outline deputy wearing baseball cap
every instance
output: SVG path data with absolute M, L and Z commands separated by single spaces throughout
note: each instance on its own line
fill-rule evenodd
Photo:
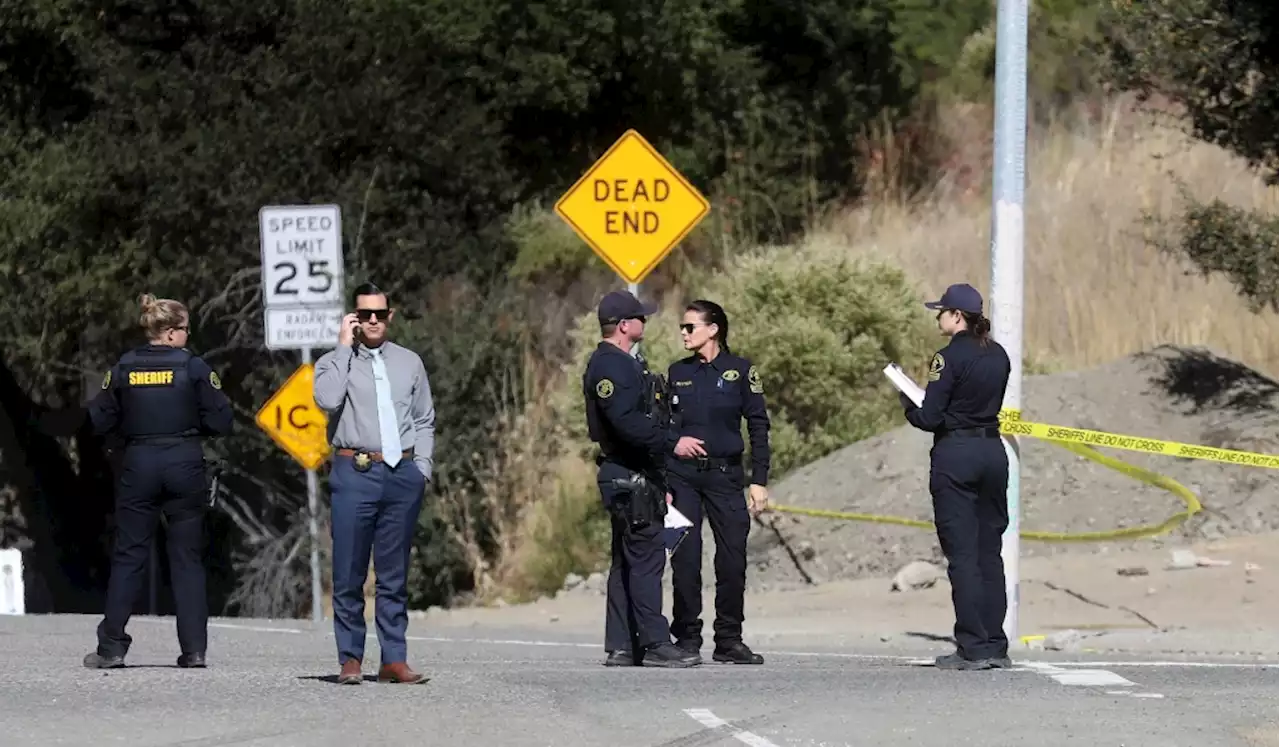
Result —
M 654 402 L 652 380 L 642 361 L 629 353 L 643 337 L 646 320 L 657 311 L 656 305 L 643 303 L 626 291 L 613 291 L 602 299 L 597 310 L 602 340 L 590 358 L 582 379 L 589 436 L 600 446 L 597 481 L 612 523 L 612 559 L 607 586 L 605 640 L 606 666 L 650 666 L 684 668 L 701 664 L 701 657 L 674 646 L 662 608 L 662 580 L 667 560 L 662 539 L 667 500 L 664 466 L 666 454 L 691 455 L 701 440 L 677 436 Z
M 939 669 L 978 670 L 1009 667 L 1008 640 L 1002 628 L 1007 605 L 1001 547 L 1002 535 L 1009 523 L 1006 500 L 1008 462 L 1000 437 L 998 417 L 1010 373 L 1010 361 L 1003 347 L 989 337 L 991 324 L 983 315 L 982 295 L 969 284 L 953 284 L 938 301 L 923 304 L 936 312 L 939 329 L 951 341 L 932 356 L 923 405 L 918 408 L 903 394 L 906 419 L 917 428 L 934 433 L 929 484 L 940 545 L 947 559 L 955 616 L 954 635 L 958 650 L 935 659 Z

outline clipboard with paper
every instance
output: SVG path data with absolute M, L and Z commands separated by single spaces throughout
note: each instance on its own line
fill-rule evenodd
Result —
M 904 393 L 918 408 L 923 405 L 925 390 L 921 387 L 895 363 L 891 362 L 884 367 L 883 372 L 900 392 Z
M 693 523 L 673 506 L 668 504 L 662 534 L 663 543 L 669 558 L 674 552 L 687 535 Z

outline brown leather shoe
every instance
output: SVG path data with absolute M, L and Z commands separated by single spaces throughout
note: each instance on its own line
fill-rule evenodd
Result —
M 429 679 L 426 675 L 413 671 L 404 661 L 390 664 L 383 664 L 379 671 L 378 681 L 384 683 L 415 684 L 426 683 Z
M 337 679 L 337 684 L 348 685 L 357 685 L 363 682 L 362 676 L 361 661 L 356 659 L 348 659 L 343 665 L 340 673 Z

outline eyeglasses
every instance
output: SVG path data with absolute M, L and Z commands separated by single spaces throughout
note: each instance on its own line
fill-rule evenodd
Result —
M 357 309 L 356 312 L 357 317 L 360 322 L 367 322 L 374 321 L 376 315 L 376 319 L 386 321 L 388 317 L 389 308 L 383 308 L 381 309 Z

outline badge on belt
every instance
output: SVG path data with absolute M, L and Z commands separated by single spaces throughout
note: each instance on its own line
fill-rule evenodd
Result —
M 368 452 L 358 451 L 353 456 L 353 465 L 356 470 L 360 472 L 366 472 L 372 467 L 373 461 L 372 457 Z

